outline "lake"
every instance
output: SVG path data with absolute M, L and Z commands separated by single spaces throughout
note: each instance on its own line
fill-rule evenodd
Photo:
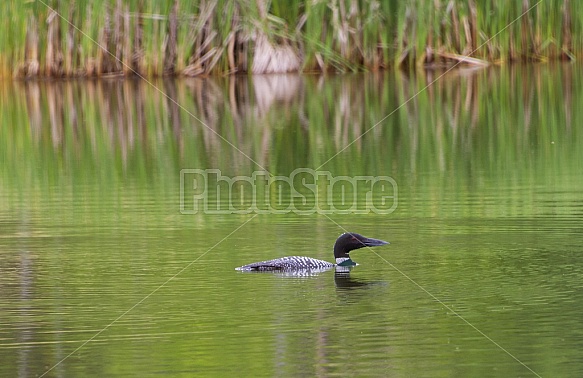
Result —
M 0 82 L 0 376 L 250 376 L 317 377 L 583 376 L 583 316 L 583 71 L 577 64 L 516 66 L 434 72 L 306 76 L 289 75 L 144 81 L 136 79 Z M 336 238 L 346 230 L 389 241 L 391 245 L 355 251 L 350 255 L 359 265 L 348 272 L 331 270 L 312 274 L 251 273 L 234 271 L 239 265 L 290 255 L 304 255 L 333 262 L 332 247 Z

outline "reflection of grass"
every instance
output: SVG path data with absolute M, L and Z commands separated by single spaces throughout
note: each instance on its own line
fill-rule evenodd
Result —
M 316 1 L 263 1 L 237 2 L 226 0 L 206 1 L 183 0 L 143 1 L 92 0 L 76 2 L 48 1 L 49 5 L 88 35 L 82 35 L 39 1 L 0 1 L 0 15 L 10 19 L 10 28 L 0 35 L 0 73 L 3 77 L 44 75 L 57 76 L 129 74 L 131 68 L 149 76 L 177 73 L 193 76 L 212 73 L 257 72 L 270 72 L 274 70 L 339 71 L 378 70 L 395 64 L 413 67 L 419 64 L 450 65 L 462 54 L 468 54 L 474 50 L 473 57 L 493 62 L 508 61 L 535 61 L 572 58 L 581 54 L 583 3 L 569 0 L 543 0 L 524 17 L 513 23 L 521 14 L 537 3 L 533 1 L 479 1 L 445 0 L 441 1 L 391 0 L 378 2 L 338 0 Z M 106 47 L 116 59 L 102 51 L 91 39 Z
M 38 194 L 37 202 L 50 195 L 59 196 L 61 186 L 97 185 L 104 188 L 130 188 L 128 195 L 146 186 L 153 197 L 175 195 L 180 168 L 219 168 L 226 175 L 250 174 L 257 166 L 215 134 L 221 135 L 274 174 L 287 174 L 299 167 L 316 168 L 369 129 L 378 121 L 412 96 L 432 78 L 396 74 L 332 77 L 323 86 L 318 77 L 307 76 L 297 81 L 278 81 L 278 86 L 256 85 L 246 78 L 213 81 L 195 80 L 184 83 L 169 81 L 156 83 L 208 126 L 203 126 L 155 90 L 139 81 L 118 81 L 49 83 L 29 82 L 3 85 L 0 115 L 3 126 L 0 130 L 1 190 L 17 193 L 21 187 Z M 556 69 L 527 67 L 520 70 L 490 71 L 467 74 L 461 71 L 447 76 L 413 99 L 321 168 L 337 175 L 387 175 L 396 178 L 402 197 L 433 199 L 438 212 L 440 196 L 476 191 L 479 201 L 489 201 L 486 197 L 519 185 L 532 186 L 533 192 L 550 184 L 557 189 L 570 190 L 581 182 L 581 132 L 575 125 L 581 124 L 583 115 L 575 105 L 581 96 L 578 76 L 568 66 Z M 293 86 L 293 90 L 286 94 L 281 83 Z M 261 80 L 278 80 L 274 76 Z M 262 94 L 253 89 L 262 88 Z

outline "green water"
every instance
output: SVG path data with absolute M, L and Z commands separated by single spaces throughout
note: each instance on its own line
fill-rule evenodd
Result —
M 291 76 L 143 82 L 131 80 L 1 83 L 0 93 L 0 376 L 224 376 L 393 376 L 438 377 L 461 376 L 581 376 L 583 340 L 583 192 L 583 72 L 579 66 L 544 66 L 451 72 L 421 92 L 439 73 L 425 75 Z M 396 210 L 387 213 L 345 214 L 210 214 L 181 212 L 181 169 L 218 169 L 227 176 L 249 176 L 258 171 L 284 176 L 298 168 L 318 169 L 334 176 L 389 176 L 396 182 Z M 235 272 L 238 265 L 288 255 L 305 255 L 331 261 L 333 240 L 346 229 L 390 241 L 390 245 L 352 253 L 359 265 L 347 275 L 330 271 L 303 277 Z

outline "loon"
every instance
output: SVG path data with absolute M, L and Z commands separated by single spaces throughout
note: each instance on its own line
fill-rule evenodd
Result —
M 282 271 L 303 270 L 326 269 L 336 266 L 353 266 L 358 265 L 350 259 L 349 253 L 353 250 L 365 247 L 372 247 L 384 245 L 389 243 L 385 241 L 376 239 L 368 238 L 356 233 L 347 232 L 339 236 L 334 245 L 334 253 L 336 264 L 321 260 L 303 256 L 291 256 L 270 260 L 253 263 L 236 268 L 236 270 L 243 271 Z

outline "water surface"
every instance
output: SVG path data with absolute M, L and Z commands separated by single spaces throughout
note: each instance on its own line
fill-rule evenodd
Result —
M 0 376 L 131 376 L 432 376 L 581 376 L 583 285 L 582 224 L 583 98 L 582 71 L 575 66 L 531 66 L 519 68 L 451 72 L 417 95 L 438 73 L 425 75 L 271 76 L 244 78 L 142 82 L 131 80 L 2 83 L 0 97 Z M 398 185 L 398 207 L 391 214 L 181 214 L 180 209 L 180 169 L 220 169 L 225 176 L 248 175 L 265 169 L 274 175 L 286 175 L 298 168 L 321 169 L 337 176 L 391 176 Z M 359 265 L 347 275 L 330 271 L 303 277 L 235 272 L 235 266 L 286 255 L 306 255 L 331 261 L 333 241 L 344 229 L 390 241 L 391 245 L 352 253 Z

